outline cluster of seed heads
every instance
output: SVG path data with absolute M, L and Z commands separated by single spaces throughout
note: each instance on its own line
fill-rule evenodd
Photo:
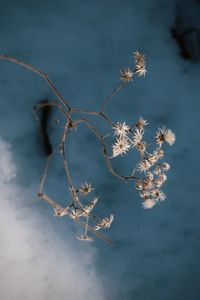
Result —
M 139 76 L 145 76 L 146 72 L 147 74 L 146 66 L 145 55 L 142 54 L 137 51 L 133 53 L 134 55 L 135 63 L 135 67 L 134 69 L 128 68 L 126 68 L 122 70 L 120 70 L 120 78 L 123 82 L 127 82 L 127 83 L 133 80 L 133 75 L 136 74 Z
M 114 127 L 113 125 L 114 135 L 116 137 L 116 141 L 112 147 L 113 153 L 111 159 L 120 155 L 122 156 L 128 152 L 132 148 L 136 149 L 139 152 L 140 160 L 134 169 L 133 174 L 134 176 L 136 172 L 143 173 L 144 177 L 136 181 L 136 189 L 140 191 L 140 195 L 143 199 L 143 207 L 146 209 L 152 208 L 154 205 L 160 201 L 164 201 L 166 197 L 163 191 L 159 190 L 167 178 L 165 172 L 170 169 L 170 165 L 166 162 L 163 161 L 164 155 L 164 150 L 162 149 L 163 143 L 167 142 L 170 146 L 174 144 L 175 140 L 175 135 L 170 129 L 162 128 L 158 128 L 152 143 L 148 143 L 144 140 L 145 126 L 149 125 L 146 120 L 140 117 L 138 121 L 132 126 L 127 125 L 126 122 L 121 123 L 117 122 Z M 151 145 L 155 145 L 155 149 L 152 153 L 148 152 L 148 147 L 153 146 Z
M 147 142 L 144 137 L 146 127 L 149 123 L 142 116 L 131 126 L 124 122 L 116 122 L 112 128 L 115 141 L 112 146 L 112 155 L 107 159 L 112 159 L 126 154 L 132 149 L 138 152 L 140 160 L 133 169 L 131 176 L 136 180 L 135 187 L 143 201 L 142 205 L 144 209 L 151 209 L 156 203 L 164 201 L 166 197 L 165 193 L 160 189 L 167 179 L 166 172 L 170 169 L 170 165 L 164 160 L 164 150 L 162 149 L 164 142 L 170 145 L 173 145 L 175 141 L 175 135 L 171 130 L 164 127 L 158 129 L 152 142 Z M 85 204 L 84 205 L 85 200 L 91 193 L 94 190 L 90 183 L 85 182 L 80 188 L 70 188 L 73 201 L 67 208 L 62 209 L 59 207 L 55 207 L 54 211 L 57 216 L 61 216 L 68 214 L 71 218 L 76 220 L 85 219 L 86 221 L 85 232 L 76 238 L 79 240 L 86 241 L 90 241 L 94 240 L 88 235 L 88 230 L 89 222 L 96 222 L 92 226 L 96 232 L 104 228 L 110 228 L 111 225 L 114 219 L 114 214 L 100 219 L 92 213 L 98 201 L 98 197 L 94 197 Z M 134 75 L 143 76 L 147 73 L 146 66 L 145 56 L 137 51 L 133 53 L 135 62 L 135 66 L 132 68 L 130 67 L 120 70 L 120 78 L 124 85 L 132 81 Z
M 92 227 L 97 231 L 103 228 L 110 228 L 111 225 L 114 219 L 114 215 L 111 214 L 109 217 L 100 218 L 95 215 L 92 214 L 93 210 L 96 205 L 98 201 L 98 197 L 93 197 L 87 204 L 83 204 L 83 202 L 81 199 L 82 196 L 85 197 L 89 196 L 92 191 L 94 190 L 91 185 L 91 183 L 84 182 L 79 189 L 75 188 L 70 188 L 71 196 L 72 194 L 73 201 L 71 205 L 67 207 L 67 211 L 72 219 L 79 219 L 84 218 L 86 219 L 86 223 L 89 224 L 89 220 L 96 224 Z M 87 235 L 88 229 L 86 225 L 85 230 L 85 231 L 83 235 L 77 237 L 78 240 L 92 241 L 93 239 Z M 60 216 L 60 211 L 59 214 Z
M 165 200 L 166 196 L 164 192 L 161 189 L 167 178 L 166 172 L 170 169 L 170 165 L 164 159 L 165 154 L 163 148 L 163 144 L 173 145 L 175 141 L 175 135 L 172 130 L 165 127 L 159 128 L 155 134 L 153 140 L 147 142 L 144 137 L 146 127 L 149 123 L 142 116 L 131 126 L 124 122 L 117 122 L 112 126 L 113 134 L 115 140 L 112 146 L 112 155 L 108 157 L 108 160 L 113 159 L 119 156 L 123 156 L 131 150 L 135 150 L 139 155 L 139 161 L 133 169 L 131 176 L 132 179 L 135 179 L 135 187 L 143 201 L 142 202 L 143 209 L 150 209 L 156 204 Z M 57 207 L 56 214 L 61 216 L 68 212 L 72 219 L 77 219 L 86 218 L 86 223 L 85 232 L 76 238 L 83 241 L 92 241 L 92 239 L 87 233 L 89 220 L 96 223 L 92 226 L 96 232 L 104 228 L 110 228 L 114 218 L 113 214 L 107 217 L 100 219 L 95 215 L 93 215 L 93 211 L 98 201 L 98 197 L 94 197 L 84 205 L 80 198 L 81 197 L 88 197 L 93 190 L 93 189 L 90 183 L 84 183 L 79 189 L 73 188 L 70 189 L 73 200 L 73 203 L 66 209 L 61 210 Z M 121 86 L 133 81 L 133 75 L 141 76 L 145 76 L 147 72 L 145 56 L 137 51 L 133 53 L 135 62 L 135 66 L 126 68 L 120 71 L 120 78 L 122 82 Z M 105 104 L 111 98 L 110 97 L 104 102 Z M 121 176 L 120 177 L 125 179 L 125 177 Z

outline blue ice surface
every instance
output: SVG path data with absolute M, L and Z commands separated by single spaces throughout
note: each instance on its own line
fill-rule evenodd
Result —
M 153 136 L 158 126 L 166 125 L 176 133 L 177 140 L 174 146 L 167 150 L 166 160 L 171 164 L 168 180 L 164 188 L 168 200 L 148 211 L 142 209 L 140 199 L 133 184 L 126 184 L 111 175 L 106 169 L 96 139 L 83 128 L 77 134 L 78 138 L 71 141 L 72 145 L 69 151 L 72 172 L 77 184 L 86 181 L 92 182 L 100 198 L 100 214 L 115 213 L 115 220 L 112 228 L 108 233 L 115 242 L 112 247 L 108 247 L 100 240 L 95 241 L 98 252 L 96 266 L 104 286 L 107 299 L 157 299 L 161 300 L 182 299 L 198 300 L 200 295 L 199 280 L 200 223 L 199 218 L 199 173 L 200 169 L 199 156 L 200 137 L 199 133 L 200 119 L 199 113 L 200 105 L 199 98 L 200 94 L 199 79 L 200 65 L 183 61 L 178 54 L 179 49 L 170 35 L 170 29 L 175 19 L 175 1 L 114 1 L 97 1 L 93 0 L 81 1 L 12 1 L 1 2 L 0 21 L 0 52 L 13 56 L 32 64 L 47 72 L 58 88 L 72 106 L 93 110 L 97 109 L 104 98 L 118 84 L 119 70 L 132 64 L 132 52 L 138 50 L 146 54 L 148 72 L 146 78 L 136 79 L 117 95 L 107 109 L 107 113 L 116 121 L 134 122 L 141 115 L 151 123 L 147 128 Z M 39 179 L 44 160 L 37 147 L 37 136 L 34 123 L 31 116 L 31 110 L 36 101 L 44 97 L 55 99 L 43 79 L 15 65 L 1 61 L 0 83 L 1 93 L 0 111 L 1 115 L 0 124 L 2 137 L 11 143 L 15 150 L 14 154 L 20 167 L 23 171 L 19 176 L 20 183 L 26 186 Z M 58 197 L 64 197 L 66 186 L 58 183 L 65 174 L 60 171 L 61 165 L 54 164 L 55 172 L 50 178 L 49 192 Z M 124 173 L 130 164 L 131 157 L 116 160 Z M 60 132 L 52 126 L 55 143 Z M 41 204 L 37 206 L 42 210 Z

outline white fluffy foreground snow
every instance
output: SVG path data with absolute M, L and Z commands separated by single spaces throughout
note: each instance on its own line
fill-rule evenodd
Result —
M 1 158 L 0 173 L 0 188 L 1 192 L 0 199 L 1 203 L 0 218 L 0 238 L 1 242 L 0 253 L 0 299 L 5 300 L 23 299 L 25 300 L 46 299 L 50 300 L 63 299 L 73 299 L 77 300 L 86 299 L 94 299 L 103 300 L 104 298 L 101 284 L 94 270 L 94 251 L 88 248 L 84 250 L 73 244 L 70 236 L 71 234 L 67 228 L 66 233 L 69 237 L 66 242 L 62 241 L 51 225 L 46 216 L 43 216 L 30 207 L 26 207 L 26 202 L 31 199 L 33 205 L 33 194 L 29 191 L 19 185 L 14 184 L 11 179 L 15 171 L 10 148 L 8 144 L 0 139 L 0 154 Z
M 103 99 L 118 84 L 119 70 L 132 64 L 132 52 L 138 50 L 146 54 L 148 72 L 145 79 L 135 80 L 115 98 L 115 102 L 108 107 L 107 112 L 116 121 L 126 121 L 131 124 L 141 115 L 151 123 L 147 129 L 153 136 L 158 126 L 166 125 L 176 133 L 177 139 L 175 145 L 167 150 L 167 160 L 172 165 L 164 191 L 167 195 L 167 200 L 149 211 L 142 210 L 141 201 L 132 184 L 125 184 L 112 176 L 107 172 L 95 139 L 84 129 L 78 130 L 79 140 L 73 140 L 70 155 L 70 164 L 77 184 L 87 181 L 92 182 L 99 196 L 100 214 L 115 213 L 115 220 L 108 234 L 115 242 L 114 246 L 108 247 L 104 242 L 97 240 L 92 244 L 85 244 L 75 240 L 75 227 L 65 220 L 53 217 L 49 207 L 37 199 L 38 185 L 44 161 L 39 150 L 35 126 L 31 114 L 31 110 L 36 101 L 46 96 L 54 98 L 43 80 L 23 69 L 5 62 L 0 62 L 0 124 L 1 132 L 0 153 L 1 157 L 0 200 L 1 205 L 0 214 L 0 300 L 82 299 L 131 300 L 199 300 L 200 290 L 199 280 L 200 274 L 199 252 L 200 248 L 199 154 L 200 142 L 200 87 L 199 82 L 200 64 L 182 61 L 177 45 L 170 35 L 170 29 L 175 19 L 175 0 L 105 1 L 90 0 L 86 1 L 17 1 L 11 0 L 1 4 L 0 19 L 0 52 L 9 54 L 32 64 L 49 73 L 58 87 L 73 106 L 88 109 L 97 109 Z M 57 199 L 65 200 L 66 187 L 61 166 L 53 162 L 52 169 L 56 172 L 50 174 L 47 185 L 48 193 Z M 130 156 L 125 160 L 115 159 L 125 173 L 131 161 Z M 51 129 L 55 140 L 59 130 Z M 191 14 L 193 19 L 191 23 L 194 27 L 195 16 Z M 185 9 L 186 16 L 191 5 Z M 11 150 L 3 141 L 8 141 Z M 17 176 L 9 181 L 15 172 Z M 84 159 L 82 153 L 88 156 Z

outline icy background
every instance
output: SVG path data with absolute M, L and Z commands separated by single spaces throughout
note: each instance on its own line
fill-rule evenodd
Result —
M 0 53 L 5 53 L 30 63 L 47 72 L 65 97 L 73 106 L 93 110 L 97 109 L 104 98 L 118 84 L 119 70 L 132 64 L 132 52 L 138 50 L 146 54 L 148 62 L 148 73 L 145 79 L 136 80 L 118 94 L 108 108 L 107 113 L 116 121 L 125 121 L 132 123 L 141 115 L 151 122 L 147 129 L 153 134 L 158 126 L 165 125 L 175 131 L 177 138 L 176 144 L 167 151 L 168 159 L 172 166 L 165 189 L 168 198 L 165 202 L 148 211 L 142 209 L 140 199 L 132 184 L 126 184 L 115 178 L 107 171 L 96 139 L 83 127 L 77 132 L 78 138 L 71 141 L 70 164 L 76 182 L 91 181 L 100 197 L 100 214 L 114 212 L 116 218 L 112 228 L 108 233 L 115 242 L 114 246 L 109 247 L 102 241 L 96 239 L 94 244 L 81 243 L 73 238 L 82 230 L 65 219 L 58 219 L 53 216 L 51 209 L 37 198 L 38 185 L 45 159 L 39 146 L 38 137 L 32 115 L 32 107 L 39 99 L 46 97 L 55 99 L 43 79 L 20 67 L 6 62 L 0 62 L 0 153 L 1 157 L 0 174 L 1 205 L 0 214 L 0 300 L 54 300 L 61 299 L 80 300 L 84 299 L 107 300 L 129 299 L 144 300 L 199 299 L 200 291 L 199 279 L 200 227 L 199 171 L 200 119 L 200 88 L 199 84 L 200 64 L 183 60 L 179 55 L 179 48 L 170 35 L 170 29 L 175 21 L 176 1 L 159 0 L 121 1 L 112 0 L 62 1 L 13 1 L 1 1 L 0 20 Z M 66 198 L 66 188 L 64 174 L 59 161 L 52 163 L 46 189 L 49 195 L 63 203 Z M 194 27 L 199 18 L 199 1 L 179 1 L 179 10 L 183 9 L 182 15 L 187 19 L 188 27 Z M 119 160 L 120 167 L 125 173 L 131 160 Z M 52 134 L 54 141 L 61 132 L 52 125 Z M 197 7 L 190 12 L 193 3 Z

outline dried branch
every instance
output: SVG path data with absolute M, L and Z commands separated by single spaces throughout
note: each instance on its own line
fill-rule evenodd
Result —
M 143 199 L 142 205 L 146 210 L 152 207 L 157 203 L 167 198 L 160 188 L 165 181 L 167 177 L 165 173 L 170 167 L 167 162 L 163 162 L 164 152 L 161 148 L 165 142 L 171 145 L 175 142 L 175 134 L 169 129 L 164 128 L 159 128 L 154 137 L 154 143 L 149 143 L 144 140 L 145 127 L 149 123 L 141 117 L 137 122 L 130 126 L 124 122 L 115 122 L 104 113 L 105 108 L 117 93 L 131 81 L 134 75 L 141 76 L 145 76 L 146 72 L 146 63 L 145 56 L 136 51 L 134 52 L 135 68 L 127 68 L 120 71 L 120 75 L 121 83 L 102 103 L 99 111 L 93 111 L 75 108 L 71 107 L 69 103 L 68 104 L 50 79 L 48 74 L 29 64 L 6 55 L 0 55 L 0 59 L 9 61 L 22 66 L 30 70 L 45 79 L 53 92 L 57 96 L 58 101 L 43 103 L 36 105 L 33 112 L 37 122 L 40 122 L 37 114 L 37 110 L 49 106 L 56 106 L 65 117 L 65 124 L 60 145 L 60 151 L 63 157 L 63 163 L 72 200 L 68 206 L 63 207 L 44 193 L 44 186 L 48 172 L 49 165 L 52 155 L 48 156 L 47 161 L 41 181 L 38 196 L 43 200 L 53 207 L 56 216 L 67 216 L 75 222 L 81 225 L 85 230 L 84 234 L 77 238 L 81 240 L 89 241 L 93 240 L 87 235 L 89 231 L 110 244 L 112 244 L 111 240 L 98 231 L 103 228 L 109 228 L 114 219 L 114 215 L 101 218 L 91 213 L 97 203 L 98 197 L 94 197 L 86 205 L 82 203 L 82 197 L 86 197 L 94 190 L 90 183 L 85 183 L 78 187 L 75 186 L 70 172 L 66 146 L 68 136 L 72 133 L 74 128 L 77 128 L 80 124 L 84 124 L 97 138 L 101 146 L 104 159 L 109 172 L 113 175 L 125 181 L 135 180 L 137 189 Z M 135 149 L 139 154 L 140 160 L 133 169 L 134 170 L 130 176 L 121 174 L 113 168 L 111 160 L 120 155 L 126 154 L 131 149 Z M 111 129 L 116 140 L 112 147 L 112 156 L 109 155 L 105 141 L 106 136 L 101 134 L 98 128 L 94 125 L 90 119 L 86 119 L 84 115 L 91 116 L 95 116 L 108 124 Z M 147 148 L 150 145 L 155 145 L 156 148 L 151 154 Z M 73 120 L 74 115 L 81 114 L 81 118 Z M 137 173 L 143 173 L 143 177 L 134 176 Z M 88 223 L 91 221 L 97 225 L 92 226 Z M 83 221 L 84 217 L 86 221 Z

